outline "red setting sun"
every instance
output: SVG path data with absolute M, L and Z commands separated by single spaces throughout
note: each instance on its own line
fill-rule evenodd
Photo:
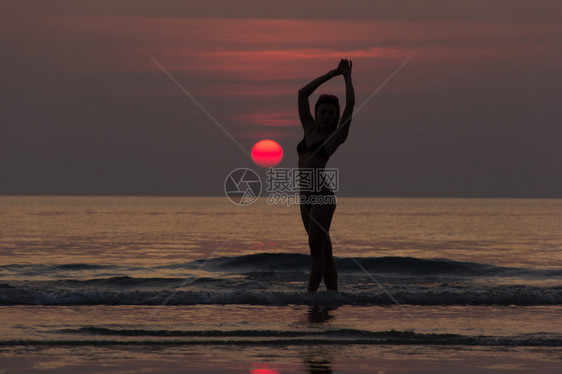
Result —
M 283 157 L 283 151 L 281 146 L 277 142 L 268 139 L 264 139 L 256 143 L 253 147 L 251 153 L 252 160 L 259 166 L 266 168 L 271 167 L 278 165 L 281 161 Z

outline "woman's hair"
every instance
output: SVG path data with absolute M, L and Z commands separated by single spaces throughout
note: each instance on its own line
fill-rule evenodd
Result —
M 329 104 L 335 106 L 336 110 L 336 119 L 330 130 L 332 131 L 332 132 L 336 130 L 340 119 L 340 106 L 339 101 L 337 96 L 333 95 L 325 94 L 321 94 L 323 95 L 320 95 L 315 105 L 315 120 L 318 108 L 321 104 Z

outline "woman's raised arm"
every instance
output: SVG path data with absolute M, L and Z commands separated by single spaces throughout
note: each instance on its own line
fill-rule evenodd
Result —
M 338 145 L 346 141 L 348 135 L 354 107 L 355 103 L 355 95 L 351 77 L 352 66 L 352 62 L 348 60 L 342 60 L 338 68 L 342 73 L 344 77 L 346 89 L 346 105 L 341 118 L 340 124 L 335 135 Z
M 334 69 L 323 75 L 315 79 L 302 88 L 298 92 L 298 105 L 299 117 L 302 125 L 304 129 L 305 133 L 314 128 L 314 119 L 310 111 L 309 97 L 319 86 L 335 76 L 342 74 L 339 68 Z

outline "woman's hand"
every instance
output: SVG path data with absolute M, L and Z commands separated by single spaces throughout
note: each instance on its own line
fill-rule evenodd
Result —
M 351 61 L 346 59 L 342 59 L 339 64 L 336 70 L 340 73 L 345 76 L 349 76 L 351 75 L 352 67 L 352 63 Z

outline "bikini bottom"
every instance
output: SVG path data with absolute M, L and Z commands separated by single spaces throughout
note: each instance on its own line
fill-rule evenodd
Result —
M 314 196 L 312 195 L 321 196 L 335 196 L 334 192 L 332 190 L 328 189 L 322 189 L 322 190 L 314 192 L 310 195 L 308 196 Z M 301 196 L 306 197 L 306 195 L 302 195 L 301 193 Z
M 325 196 L 335 195 L 333 191 L 329 189 L 323 189 L 319 191 L 314 194 L 318 196 L 320 195 Z

